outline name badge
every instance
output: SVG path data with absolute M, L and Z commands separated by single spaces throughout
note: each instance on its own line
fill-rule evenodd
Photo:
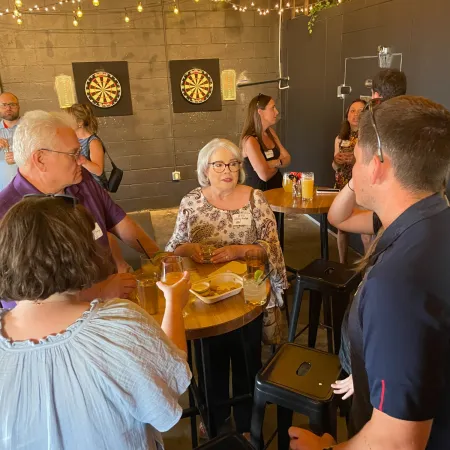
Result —
M 274 154 L 273 150 L 269 150 L 265 152 L 265 155 L 267 159 L 273 158 L 274 156 Z
M 351 145 L 350 141 L 347 140 L 343 140 L 341 143 L 341 147 L 346 148 L 350 147 Z
M 232 215 L 233 219 L 233 227 L 244 226 L 250 227 L 251 226 L 252 216 L 250 212 L 243 212 L 245 213 L 240 213 Z
M 94 227 L 93 234 L 94 240 L 97 240 L 103 236 L 103 232 L 98 223 L 96 221 L 95 225 L 95 229 Z

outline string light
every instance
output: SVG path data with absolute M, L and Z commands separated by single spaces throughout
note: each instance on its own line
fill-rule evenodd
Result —
M 21 8 L 23 4 L 21 0 L 15 0 L 15 5 L 17 8 Z
M 275 8 L 278 9 L 279 7 L 279 5 L 277 4 L 275 4 Z
M 76 16 L 74 16 L 73 21 L 73 23 L 72 21 L 74 27 L 78 27 L 79 23 Z
M 137 6 L 137 10 L 140 14 L 143 10 L 143 7 L 141 2 L 139 2 Z
M 20 11 L 19 13 L 18 9 L 15 9 L 13 13 L 13 16 L 18 17 L 20 16 Z
M 129 17 L 127 12 L 125 9 L 125 13 L 124 20 L 127 24 L 128 23 L 130 22 L 130 17 Z
M 299 12 L 299 9 L 297 8 L 296 7 L 295 11 L 298 15 Z
M 288 8 L 290 7 L 290 3 L 288 2 L 286 5 L 287 9 Z
M 252 2 L 251 5 L 253 8 L 255 6 L 254 2 Z
M 83 12 L 81 8 L 81 6 L 78 6 L 76 13 L 76 15 L 78 18 L 82 18 L 83 16 Z
M 92 3 L 94 7 L 98 7 L 100 5 L 100 1 L 98 0 L 92 0 Z
M 22 25 L 23 23 L 23 19 L 22 21 L 21 17 L 18 17 L 17 19 L 17 23 L 18 25 Z
M 173 11 L 175 15 L 176 14 L 179 14 L 179 10 L 177 6 L 175 6 Z

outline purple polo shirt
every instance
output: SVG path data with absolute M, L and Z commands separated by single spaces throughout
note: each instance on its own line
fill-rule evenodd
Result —
M 99 186 L 98 184 L 87 170 L 82 167 L 82 180 L 79 184 L 73 185 L 65 189 L 66 194 L 77 198 L 82 205 L 91 213 L 95 221 L 101 229 L 103 234 L 98 240 L 101 245 L 109 248 L 109 244 L 107 232 L 113 228 L 125 218 L 126 214 L 123 209 L 114 202 L 109 195 L 106 190 Z M 21 175 L 20 170 L 13 179 L 0 193 L 0 220 L 12 206 L 17 203 L 27 194 L 41 194 L 38 190 Z M 4 308 L 11 308 L 15 306 L 15 302 L 3 302 Z

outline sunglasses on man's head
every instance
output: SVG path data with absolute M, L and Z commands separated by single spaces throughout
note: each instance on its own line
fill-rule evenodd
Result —
M 51 198 L 60 199 L 62 200 L 69 205 L 74 207 L 79 203 L 78 199 L 74 197 L 69 195 L 59 194 L 27 194 L 23 196 L 23 199 L 28 198 Z
M 371 99 L 366 105 L 363 111 L 364 112 L 368 110 L 369 111 L 371 120 L 372 126 L 375 132 L 377 140 L 377 152 L 381 163 L 383 163 L 384 159 L 382 147 L 381 140 L 378 129 L 376 125 L 374 108 L 380 104 L 381 103 L 381 99 Z

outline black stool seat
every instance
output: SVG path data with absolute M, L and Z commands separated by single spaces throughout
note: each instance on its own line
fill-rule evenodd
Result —
M 293 303 L 293 310 L 291 316 L 288 341 L 294 342 L 304 290 L 310 290 L 310 308 L 308 345 L 314 348 L 316 340 L 322 301 L 324 302 L 324 319 L 327 326 L 328 346 L 330 352 L 339 353 L 342 320 L 346 309 L 350 301 L 351 295 L 357 288 L 361 280 L 361 274 L 351 267 L 332 261 L 317 259 L 304 268 L 299 270 L 296 275 L 296 286 Z
M 333 291 L 346 291 L 349 289 L 355 290 L 360 281 L 360 273 L 349 266 L 336 262 L 320 259 L 316 259 L 304 268 L 297 271 L 297 277 L 301 277 L 312 288 L 316 287 L 322 289 L 329 289 Z
M 337 421 L 336 406 L 331 385 L 338 377 L 340 373 L 340 362 L 337 356 L 298 345 L 289 343 L 281 346 L 279 350 L 258 374 L 256 378 L 251 429 L 252 443 L 256 450 L 262 448 L 262 429 L 264 418 L 265 403 L 269 402 L 278 405 L 278 450 L 286 450 L 289 445 L 288 429 L 292 422 L 292 415 L 293 411 L 306 415 L 310 420 L 310 425 L 314 432 L 321 434 L 327 432 L 336 437 L 337 427 Z
M 209 441 L 205 444 L 197 448 L 196 450 L 254 450 L 248 441 L 242 436 L 235 433 L 220 436 L 214 439 Z

